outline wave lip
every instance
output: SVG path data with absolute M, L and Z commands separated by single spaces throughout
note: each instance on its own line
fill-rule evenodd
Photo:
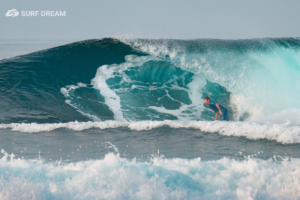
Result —
M 106 120 L 108 121 L 92 122 L 93 121 L 83 122 L 53 123 L 40 124 L 34 123 L 22 123 L 0 124 L 0 128 L 3 129 L 7 128 L 13 131 L 32 133 L 51 131 L 61 128 L 65 128 L 77 131 L 94 128 L 104 129 L 113 128 L 126 127 L 132 130 L 143 131 L 158 128 L 164 126 L 168 126 L 171 128 L 185 128 L 198 129 L 205 132 L 214 133 L 218 133 L 222 135 L 230 136 L 245 137 L 249 139 L 255 139 L 253 140 L 262 139 L 273 140 L 285 144 L 300 143 L 300 126 L 292 126 L 283 124 L 274 124 L 268 123 L 262 124 L 255 122 L 233 122 L 211 121 L 178 121 L 174 120 L 154 121 L 148 121 L 150 120 L 131 122 L 124 121 Z

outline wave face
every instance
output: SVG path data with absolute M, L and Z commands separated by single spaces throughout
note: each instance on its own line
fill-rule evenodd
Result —
M 79 82 L 90 83 L 95 74 L 98 67 L 105 64 L 121 63 L 125 61 L 124 57 L 128 54 L 142 55 L 120 41 L 112 39 L 103 39 L 101 40 L 91 40 L 74 43 L 29 54 L 8 59 L 1 60 L 0 65 L 1 69 L 0 88 L 2 95 L 0 112 L 0 120 L 2 123 L 21 122 L 39 122 L 37 123 L 65 122 L 77 120 L 82 121 L 90 120 L 89 116 L 82 115 L 77 108 L 71 107 L 65 103 L 66 99 L 60 90 L 67 85 L 77 84 Z M 88 87 L 83 93 L 76 91 L 79 96 L 82 95 L 82 103 L 85 110 L 91 108 L 92 111 L 97 113 L 103 119 L 114 119 L 113 114 L 105 104 L 104 106 L 98 93 L 100 92 Z
M 236 40 L 170 40 L 122 39 L 107 38 L 99 40 L 89 40 L 70 44 L 13 58 L 0 61 L 1 71 L 0 77 L 2 97 L 0 109 L 0 123 L 19 123 L 23 122 L 52 123 L 57 122 L 118 120 L 116 121 L 167 120 L 212 120 L 214 115 L 211 110 L 203 106 L 202 98 L 208 95 L 229 109 L 231 120 L 279 123 L 279 124 L 300 125 L 300 48 L 300 41 L 296 38 L 268 39 Z

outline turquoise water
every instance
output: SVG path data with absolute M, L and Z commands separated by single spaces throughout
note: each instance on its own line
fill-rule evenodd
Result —
M 0 199 L 200 199 L 296 199 L 299 195 L 299 189 L 300 97 L 299 77 L 300 73 L 300 42 L 298 38 L 259 39 L 245 40 L 176 40 L 164 39 L 160 40 L 104 38 L 104 39 L 81 41 L 10 58 L 0 60 L 0 90 L 1 94 L 0 107 L 0 146 L 3 154 L 0 163 Z M 203 98 L 207 95 L 227 108 L 230 114 L 230 122 L 214 121 L 214 113 L 203 104 Z

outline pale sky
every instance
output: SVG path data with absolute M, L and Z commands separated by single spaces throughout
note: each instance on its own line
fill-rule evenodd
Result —
M 180 0 L 81 0 L 1 0 L 0 13 L 0 40 L 26 40 L 30 39 L 45 40 L 77 40 L 108 37 L 112 36 L 138 38 L 168 38 L 185 39 L 208 38 L 231 39 L 261 38 L 266 37 L 300 37 L 300 0 L 200 0 L 196 1 Z M 23 17 L 19 16 L 15 17 L 5 17 L 6 11 L 17 8 L 18 12 L 25 11 L 66 11 L 67 17 Z

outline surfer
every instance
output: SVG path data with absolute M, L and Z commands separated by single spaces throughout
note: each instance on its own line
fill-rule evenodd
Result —
M 218 116 L 219 112 L 222 116 L 223 114 L 223 120 L 229 121 L 229 119 L 228 110 L 224 107 L 218 103 L 214 101 L 210 100 L 210 99 L 207 95 L 204 99 L 204 104 L 210 107 L 215 113 L 215 120 L 219 119 L 218 118 Z

